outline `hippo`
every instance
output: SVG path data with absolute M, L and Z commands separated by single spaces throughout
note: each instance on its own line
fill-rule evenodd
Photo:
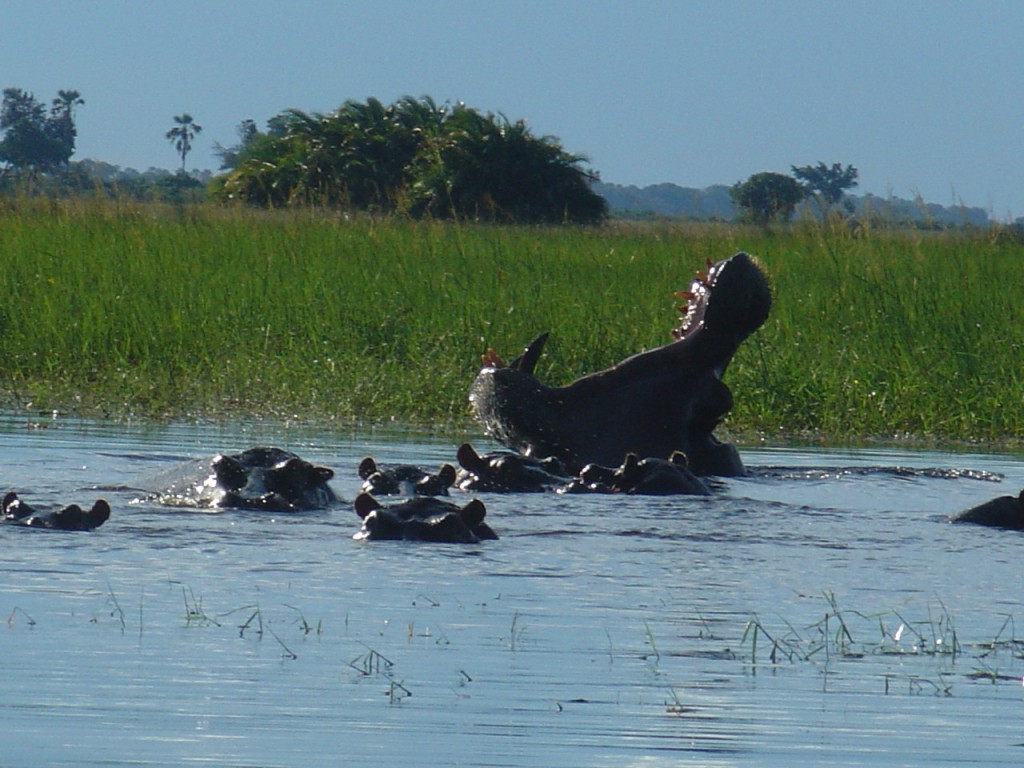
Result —
M 370 494 L 362 493 L 355 499 L 354 507 L 362 522 L 362 529 L 352 537 L 357 540 L 400 540 L 442 543 L 477 543 L 483 540 L 496 540 L 498 535 L 484 522 L 486 507 L 481 501 L 474 499 L 461 508 L 455 503 L 428 496 L 417 496 L 394 505 L 384 506 Z
M 542 460 L 511 452 L 501 451 L 481 455 L 467 442 L 457 449 L 457 458 L 460 468 L 456 484 L 461 490 L 470 491 L 514 492 L 541 492 L 555 489 L 569 481 L 564 465 L 557 459 L 550 458 Z
M 677 451 L 668 459 L 648 458 L 640 459 L 634 454 L 628 454 L 620 467 L 612 468 L 594 464 L 588 464 L 572 482 L 558 491 L 565 493 L 591 492 L 604 493 L 618 493 L 642 495 L 710 495 L 710 491 L 705 483 L 688 469 L 688 463 L 684 453 Z
M 165 504 L 211 508 L 228 508 L 280 512 L 290 512 L 323 509 L 336 503 L 337 499 L 327 482 L 335 475 L 330 468 L 314 465 L 291 452 L 273 447 L 255 447 L 236 454 L 221 454 L 208 461 L 199 462 L 199 480 L 193 475 L 156 495 L 157 500 Z
M 397 465 L 393 467 L 382 467 L 371 457 L 365 457 L 358 467 L 358 476 L 364 480 L 362 491 L 374 495 L 394 495 L 411 496 L 415 495 L 436 496 L 448 496 L 448 489 L 456 482 L 456 469 L 450 464 L 444 463 L 436 474 L 430 474 L 415 465 Z
M 89 511 L 84 511 L 76 503 L 53 512 L 40 513 L 24 502 L 20 500 L 15 492 L 7 492 L 2 501 L 3 522 L 28 527 L 70 531 L 91 531 L 103 525 L 110 517 L 111 509 L 107 501 L 103 499 L 97 500 Z
M 740 344 L 765 323 L 773 300 L 768 278 L 757 260 L 743 251 L 716 263 L 709 263 L 706 274 L 698 273 L 689 290 L 676 295 L 688 303 L 679 310 L 684 313 L 672 343 L 632 356 L 607 369 L 581 377 L 566 386 L 554 387 L 543 384 L 532 374 L 548 337 L 546 333 L 536 338 L 521 355 L 506 366 L 493 349 L 483 355 L 483 366 L 471 387 L 469 399 L 477 419 L 498 442 L 530 457 L 558 457 L 574 475 L 589 463 L 618 466 L 627 454 L 663 457 L 680 450 L 689 458 L 690 468 L 697 475 L 740 476 L 745 470 L 736 447 L 717 440 L 712 432 L 733 404 L 732 393 L 721 378 Z
M 972 523 L 992 527 L 1015 530 L 1024 530 L 1024 490 L 1017 496 L 1001 496 L 965 511 L 953 517 L 951 521 L 957 523 Z

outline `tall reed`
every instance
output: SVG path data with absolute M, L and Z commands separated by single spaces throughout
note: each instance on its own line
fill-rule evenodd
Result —
M 114 415 L 291 415 L 342 420 L 462 421 L 467 417 L 466 392 L 487 346 L 510 358 L 541 331 L 552 332 L 538 375 L 556 384 L 666 341 L 678 318 L 671 292 L 686 287 L 696 269 L 743 248 L 759 256 L 772 276 L 776 300 L 767 325 L 743 346 L 726 375 L 737 401 L 726 427 L 735 432 L 829 436 L 894 435 L 992 439 L 1021 434 L 1023 388 L 1018 363 L 1024 332 L 1014 321 L 1024 248 L 989 234 L 854 233 L 844 228 L 810 225 L 774 232 L 722 225 L 610 225 L 600 229 L 487 227 L 399 221 L 352 220 L 322 211 L 266 212 L 232 209 L 144 206 L 118 201 L 42 203 L 24 200 L 0 204 L 0 292 L 0 341 L 5 387 L 16 405 Z

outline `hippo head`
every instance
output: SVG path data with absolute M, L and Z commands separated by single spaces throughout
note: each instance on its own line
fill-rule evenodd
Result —
M 562 387 L 549 387 L 532 375 L 548 336 L 543 333 L 507 366 L 492 349 L 483 357 L 483 366 L 471 388 L 470 401 L 476 415 L 490 435 L 513 450 L 534 457 L 556 456 L 574 473 L 589 463 L 618 466 L 630 452 L 640 456 L 668 456 L 677 450 L 685 453 L 695 474 L 740 475 L 745 470 L 734 446 L 717 441 L 712 432 L 732 406 L 732 394 L 721 378 L 740 344 L 760 327 L 768 317 L 773 295 L 764 271 L 753 257 L 741 252 L 698 273 L 689 290 L 676 295 L 685 300 L 681 325 L 673 332 L 674 342 L 633 356 L 605 370 L 590 374 Z
M 456 452 L 460 468 L 457 484 L 463 490 L 502 492 L 537 492 L 549 490 L 567 481 L 565 468 L 559 460 L 554 458 L 538 459 L 511 452 L 495 452 L 481 456 L 469 443 L 461 445 Z
M 4 497 L 2 502 L 3 520 L 27 527 L 72 531 L 89 531 L 101 526 L 110 518 L 111 510 L 108 502 L 103 499 L 98 499 L 88 511 L 83 510 L 79 505 L 75 504 L 47 513 L 40 513 L 20 499 L 15 492 L 8 492 Z
M 412 465 L 399 465 L 392 467 L 380 466 L 373 457 L 368 456 L 362 460 L 358 468 L 358 475 L 363 481 L 362 491 L 373 495 L 409 495 L 448 496 L 448 490 L 456 481 L 456 469 L 450 464 L 444 463 L 436 474 L 431 474 L 420 468 Z
M 396 505 L 384 506 L 369 494 L 361 493 L 354 502 L 355 509 L 362 521 L 362 529 L 352 537 L 358 540 L 401 540 L 446 543 L 476 543 L 485 539 L 497 539 L 496 535 L 484 521 L 486 509 L 483 503 L 474 499 L 461 508 L 454 503 L 430 497 L 415 497 Z
M 218 506 L 276 511 L 291 511 L 322 508 L 332 503 L 336 498 L 327 483 L 335 475 L 330 468 L 314 465 L 292 453 L 276 448 L 260 447 L 246 450 L 238 454 L 220 454 L 212 460 L 213 481 L 221 495 Z

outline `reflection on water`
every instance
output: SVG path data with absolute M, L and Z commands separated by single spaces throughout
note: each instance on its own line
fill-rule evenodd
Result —
M 56 421 L 30 428 L 13 416 L 0 423 L 4 484 L 38 507 L 110 498 L 113 518 L 94 534 L 72 534 L 4 528 L 0 566 L 3 671 L 1 765 L 437 765 L 528 766 L 781 765 L 1020 765 L 1024 642 L 1017 640 L 1024 535 L 945 523 L 946 515 L 1024 486 L 1021 458 L 1003 455 L 786 449 L 744 451 L 752 476 L 720 482 L 710 499 L 481 494 L 500 540 L 473 546 L 354 542 L 358 520 L 350 508 L 294 516 L 239 512 L 200 514 L 133 502 L 137 480 L 197 457 L 271 442 L 336 470 L 335 491 L 351 501 L 360 485 L 355 469 L 363 455 L 436 467 L 466 437 L 368 431 L 358 434 L 246 425 L 148 427 Z

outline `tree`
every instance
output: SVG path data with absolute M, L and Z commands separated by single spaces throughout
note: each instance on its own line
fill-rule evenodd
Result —
M 792 170 L 796 178 L 802 182 L 807 194 L 817 196 L 823 215 L 827 215 L 832 208 L 841 201 L 846 190 L 857 186 L 858 171 L 853 165 L 848 165 L 844 168 L 840 163 L 835 163 L 830 167 L 819 161 L 816 166 L 804 166 L 800 167 L 792 166 Z
M 77 132 L 74 123 L 74 107 L 85 103 L 77 90 L 60 90 L 48 115 L 45 107 L 30 93 L 18 88 L 8 88 L 3 91 L 3 101 L 0 107 L 0 130 L 4 130 L 4 137 L 0 144 L 0 160 L 19 171 L 47 172 L 67 167 L 74 150 Z
M 231 170 L 237 167 L 261 134 L 254 120 L 245 118 L 236 128 L 236 132 L 239 138 L 239 143 L 230 147 L 225 147 L 218 142 L 214 142 L 213 153 L 221 159 L 220 170 Z
M 176 125 L 166 133 L 166 137 L 174 146 L 177 152 L 181 156 L 182 162 L 181 171 L 185 172 L 187 154 L 191 151 L 193 139 L 202 131 L 202 126 L 195 123 L 192 116 L 188 113 L 173 117 Z
M 60 144 L 66 154 L 61 161 L 61 165 L 66 168 L 74 150 L 77 133 L 74 122 L 74 107 L 86 104 L 77 90 L 59 90 L 57 98 L 53 99 L 51 109 L 49 122 L 49 132 Z
M 789 221 L 792 217 L 795 207 L 805 196 L 804 188 L 793 177 L 769 171 L 752 175 L 746 182 L 739 182 L 732 187 L 730 193 L 734 204 L 745 211 L 747 216 L 755 223 L 765 226 L 773 221 Z
M 607 203 L 589 186 L 598 176 L 580 168 L 586 157 L 565 152 L 554 137 L 533 135 L 523 120 L 511 121 L 503 115 L 484 115 L 460 105 L 453 113 L 445 131 L 430 142 L 429 150 L 422 153 L 412 189 L 416 212 L 442 218 L 470 218 L 503 222 L 559 223 L 596 223 L 607 217 Z
M 565 152 L 553 136 L 534 137 L 524 122 L 480 113 L 460 103 L 439 105 L 428 97 L 405 97 L 388 106 L 373 98 L 365 102 L 347 101 L 331 115 L 289 110 L 268 121 L 268 132 L 258 134 L 238 159 L 235 169 L 220 181 L 216 196 L 263 205 L 324 204 L 375 212 L 398 212 L 421 216 L 547 223 L 601 221 L 607 214 L 606 203 L 589 185 L 597 176 L 580 167 L 586 158 Z

